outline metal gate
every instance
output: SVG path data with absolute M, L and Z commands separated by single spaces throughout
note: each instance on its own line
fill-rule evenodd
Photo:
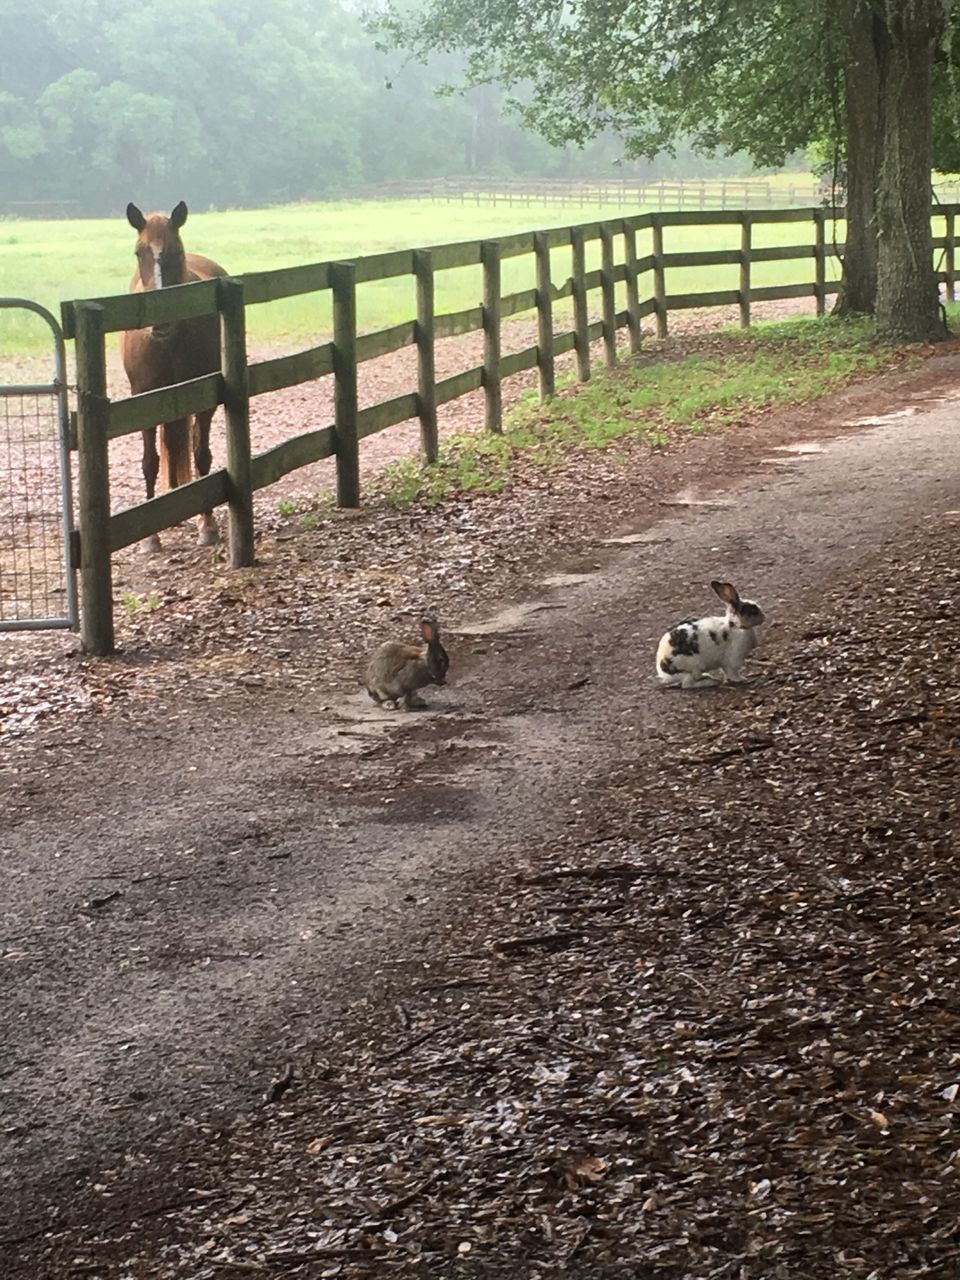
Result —
M 0 631 L 77 628 L 77 599 L 75 575 L 71 562 L 72 513 L 69 423 L 64 339 L 58 321 L 42 306 L 25 299 L 0 298 L 0 309 L 31 312 L 49 326 L 51 338 L 50 382 L 36 382 L 28 372 L 18 386 L 0 363 Z M 33 359 L 14 363 L 13 368 L 33 369 Z

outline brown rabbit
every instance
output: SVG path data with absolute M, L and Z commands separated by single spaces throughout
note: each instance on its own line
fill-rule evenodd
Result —
M 405 710 L 423 709 L 428 705 L 416 692 L 430 684 L 444 685 L 450 658 L 440 642 L 439 627 L 433 619 L 424 619 L 421 623 L 421 633 L 426 643 L 425 649 L 395 641 L 386 642 L 378 648 L 370 658 L 366 671 L 364 681 L 367 692 L 376 703 L 392 702 L 396 708 L 402 699 Z

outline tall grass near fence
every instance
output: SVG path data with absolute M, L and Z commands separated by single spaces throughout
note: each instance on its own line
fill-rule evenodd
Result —
M 803 317 L 788 321 L 760 324 L 747 332 L 727 330 L 713 350 L 655 362 L 639 361 L 600 371 L 574 395 L 560 395 L 543 405 L 531 391 L 507 415 L 502 434 L 467 432 L 446 437 L 438 464 L 426 467 L 420 458 L 408 457 L 388 465 L 372 482 L 373 493 L 400 510 L 416 501 L 432 506 L 464 492 L 498 493 L 530 464 L 540 467 L 563 466 L 581 450 L 619 448 L 638 443 L 656 450 L 685 435 L 695 435 L 738 422 L 762 408 L 800 404 L 834 392 L 852 379 L 890 365 L 902 355 L 896 348 L 876 347 L 869 320 Z

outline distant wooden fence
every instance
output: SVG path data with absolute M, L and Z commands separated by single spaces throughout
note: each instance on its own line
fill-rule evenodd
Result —
M 557 203 L 589 205 L 614 204 L 639 210 L 745 210 L 805 206 L 830 202 L 829 188 L 811 181 L 786 184 L 759 179 L 661 180 L 649 183 L 638 179 L 544 179 L 482 178 L 437 178 L 388 182 L 351 188 L 342 193 L 343 198 L 386 200 L 408 199 L 479 205 L 486 203 L 528 206 L 540 203 Z
M 292 471 L 329 456 L 336 457 L 336 501 L 342 507 L 355 507 L 359 500 L 359 440 L 410 418 L 419 418 L 423 457 L 431 463 L 438 455 L 437 407 L 480 388 L 485 392 L 485 427 L 500 431 L 502 379 L 536 367 L 542 399 L 553 395 L 555 358 L 572 350 L 579 380 L 590 378 L 591 342 L 602 338 L 605 363 L 616 363 L 618 330 L 626 328 L 632 353 L 640 348 L 642 318 L 655 316 L 658 335 L 665 336 L 670 311 L 735 304 L 746 327 L 754 301 L 813 296 L 819 315 L 837 284 L 827 279 L 827 259 L 844 248 L 827 241 L 826 225 L 844 211 L 812 208 L 761 212 L 655 213 L 479 241 L 381 253 L 346 262 L 328 262 L 62 305 L 63 332 L 76 343 L 77 395 L 75 445 L 79 451 L 79 564 L 82 588 L 81 634 L 87 651 L 106 654 L 114 647 L 111 553 L 212 507 L 229 505 L 230 561 L 235 568 L 254 562 L 252 494 Z M 226 466 L 204 477 L 112 515 L 109 508 L 108 440 L 223 404 L 226 422 Z M 223 353 L 221 371 L 170 387 L 111 402 L 106 393 L 105 334 L 215 313 L 221 317 Z M 248 363 L 245 336 L 247 306 L 319 291 L 332 293 L 333 339 L 290 355 Z M 256 456 L 251 456 L 249 410 L 250 398 L 333 374 L 335 382 L 334 422 L 296 436 Z M 401 276 L 414 278 L 417 316 L 378 332 L 358 333 L 356 296 L 359 284 Z M 405 394 L 358 410 L 358 365 L 410 345 L 417 351 L 417 386 Z M 435 314 L 434 287 L 436 272 L 472 265 L 482 266 L 482 301 L 457 313 Z M 693 225 L 739 226 L 741 247 L 671 253 L 664 250 L 664 228 Z M 437 381 L 433 359 L 437 340 L 471 331 L 484 332 L 483 363 Z M 668 295 L 665 272 L 674 267 L 705 267 L 739 265 L 738 288 Z M 811 259 L 814 279 L 806 283 L 755 287 L 750 278 L 754 263 Z M 536 311 L 538 342 L 517 353 L 501 354 L 501 327 L 507 317 Z M 763 248 L 754 244 L 753 230 L 758 224 L 790 222 L 812 226 L 812 242 Z M 533 254 L 537 286 L 504 297 L 499 280 L 502 261 Z M 943 278 L 953 294 L 956 205 L 933 211 L 946 219 L 946 235 L 933 241 L 945 254 Z M 570 248 L 571 274 L 560 282 L 551 278 L 551 249 Z M 573 329 L 554 332 L 553 305 L 566 298 L 572 301 Z M 599 240 L 601 267 L 587 271 L 585 244 Z M 588 294 L 600 291 L 600 318 L 590 320 Z M 641 298 L 639 280 L 646 275 L 651 280 L 652 296 Z M 649 252 L 638 255 L 637 236 L 649 234 Z M 616 310 L 616 285 L 624 285 L 625 309 Z
M 0 219 L 67 219 L 81 216 L 81 202 L 71 199 L 35 201 L 0 200 Z

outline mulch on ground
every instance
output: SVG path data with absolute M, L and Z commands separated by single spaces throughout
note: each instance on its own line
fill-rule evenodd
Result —
M 959 1267 L 956 1100 L 960 1093 L 957 978 L 956 753 L 960 705 L 957 665 L 960 522 L 949 517 L 859 577 L 834 585 L 777 667 L 758 654 L 754 688 L 678 698 L 671 734 L 598 776 L 587 774 L 567 838 L 544 848 L 504 847 L 498 873 L 462 883 L 441 934 L 384 974 L 325 1041 L 304 1033 L 268 1091 L 259 1115 L 223 1132 L 198 1119 L 208 1152 L 176 1176 L 194 1189 L 174 1205 L 152 1199 L 140 1218 L 111 1213 L 113 1171 L 92 1188 L 104 1211 L 70 1228 L 37 1232 L 3 1264 L 5 1277 L 198 1280 L 250 1276 L 410 1277 L 623 1276 L 788 1278 L 951 1276 Z M 408 633 L 424 607 L 459 620 L 530 591 L 549 567 L 590 568 L 604 556 L 603 537 L 648 527 L 682 488 L 708 494 L 777 441 L 834 433 L 844 417 L 903 403 L 897 375 L 769 423 L 762 413 L 712 437 L 658 451 L 626 445 L 618 461 L 596 452 L 519 484 L 507 495 L 394 514 L 380 508 L 330 517 L 313 529 L 276 517 L 260 547 L 261 568 L 231 574 L 178 530 L 162 563 L 122 560 L 117 587 L 137 598 L 119 626 L 126 653 L 105 661 L 42 654 L 7 668 L 6 769 L 45 732 L 158 713 L 169 696 L 229 701 L 255 719 L 259 698 L 354 685 L 361 655 L 385 634 Z M 938 386 L 936 359 L 909 374 L 912 386 Z M 149 1173 L 151 1150 L 124 1153 Z
M 834 586 L 784 662 L 765 666 L 752 689 L 677 697 L 677 722 L 657 758 L 624 759 L 616 773 L 584 778 L 582 807 L 566 841 L 548 848 L 505 849 L 500 875 L 467 886 L 435 946 L 382 978 L 379 996 L 352 1009 L 330 1042 L 305 1042 L 297 1061 L 281 1065 L 258 1120 L 210 1137 L 209 1157 L 191 1172 L 195 1196 L 165 1214 L 48 1246 L 73 1269 L 48 1273 L 106 1277 L 433 1277 L 648 1276 L 686 1278 L 948 1277 L 960 1266 L 957 1100 L 960 1095 L 960 903 L 956 810 L 960 693 L 960 520 L 951 518 L 870 572 Z

